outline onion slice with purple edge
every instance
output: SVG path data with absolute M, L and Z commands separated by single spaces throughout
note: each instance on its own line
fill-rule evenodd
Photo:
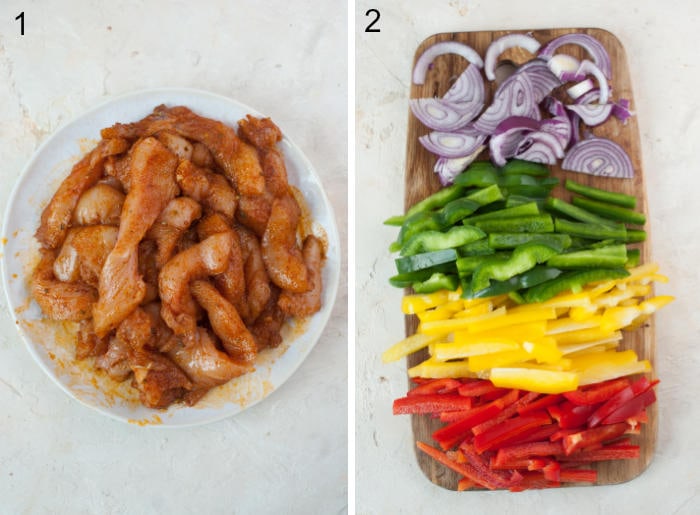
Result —
M 588 34 L 578 33 L 571 33 L 555 38 L 542 48 L 538 56 L 546 60 L 552 58 L 556 50 L 560 47 L 567 44 L 571 44 L 579 46 L 586 50 L 594 62 L 600 69 L 606 78 L 611 79 L 611 64 L 609 56 L 603 45 L 596 39 Z
M 436 57 L 446 54 L 456 54 L 463 57 L 472 64 L 479 68 L 483 68 L 483 60 L 475 50 L 466 44 L 455 41 L 445 41 L 429 46 L 421 55 L 418 59 L 414 68 L 412 80 L 416 84 L 424 84 L 426 75 L 430 65 Z
M 529 134 L 525 137 L 518 147 L 514 156 L 515 157 L 522 160 L 552 165 L 556 164 L 558 160 L 564 157 L 564 149 L 557 135 L 544 131 L 537 131 Z
M 442 98 L 444 101 L 463 103 L 461 102 L 477 102 L 484 103 L 485 95 L 484 82 L 478 67 L 476 66 L 468 66 L 460 75 L 455 82 L 445 94 Z
M 540 126 L 540 121 L 531 118 L 520 116 L 512 116 L 499 123 L 489 141 L 489 148 L 492 162 L 497 166 L 501 167 L 505 165 L 508 159 L 514 156 L 518 147 L 528 133 L 539 130 Z
M 434 171 L 437 174 L 442 185 L 446 186 L 453 183 L 455 177 L 465 170 L 479 155 L 484 150 L 485 146 L 482 145 L 469 155 L 457 158 L 453 158 L 439 157 L 435 164 Z
M 444 99 L 430 98 L 409 99 L 409 105 L 413 113 L 423 124 L 431 129 L 439 131 L 450 131 L 459 129 L 465 126 L 479 114 L 483 107 L 483 102 L 464 102 L 460 103 L 445 101 Z
M 613 110 L 614 105 L 610 103 L 606 104 L 592 103 L 581 103 L 567 106 L 567 108 L 579 115 L 582 121 L 588 126 L 596 126 L 606 121 L 610 116 Z
M 496 91 L 492 103 L 473 124 L 474 128 L 486 135 L 492 134 L 500 123 L 507 118 L 514 116 L 523 116 L 533 118 L 539 118 L 539 110 L 531 82 L 527 76 L 516 72 L 503 82 Z
M 596 78 L 600 92 L 599 102 L 603 104 L 607 103 L 609 96 L 610 89 L 606 78 L 601 69 L 597 67 L 594 63 L 588 60 L 583 60 L 577 73 L 579 74 L 592 75 Z
M 447 132 L 438 131 L 434 131 L 418 138 L 421 144 L 429 151 L 441 157 L 453 158 L 457 158 L 472 154 L 475 150 L 483 144 L 487 136 L 468 127 L 459 130 Z
M 542 44 L 530 35 L 517 33 L 515 34 L 507 34 L 495 40 L 489 45 L 484 58 L 484 72 L 488 80 L 492 81 L 495 80 L 495 70 L 497 59 L 505 50 L 514 47 L 518 47 L 523 48 L 534 55 L 539 49 Z
M 580 61 L 572 56 L 565 54 L 557 54 L 548 60 L 547 64 L 551 72 L 562 81 L 582 80 L 586 77 L 570 78 L 571 76 L 575 77 L 580 65 Z
M 567 153 L 562 163 L 562 169 L 597 176 L 604 176 L 620 178 L 631 178 L 635 175 L 630 158 L 621 146 L 609 139 L 597 137 L 591 137 L 577 142 Z
M 586 79 L 568 88 L 566 91 L 570 98 L 571 98 L 575 101 L 579 99 L 582 96 L 588 93 L 594 89 L 597 89 L 592 81 L 588 77 Z

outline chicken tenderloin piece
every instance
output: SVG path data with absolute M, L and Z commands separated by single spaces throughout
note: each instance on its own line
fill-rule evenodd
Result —
M 249 325 L 255 321 L 264 309 L 271 295 L 270 280 L 262 257 L 262 253 L 258 239 L 252 232 L 243 227 L 238 227 L 236 231 L 238 233 L 241 244 L 242 254 L 244 261 L 244 273 L 246 290 L 245 294 L 248 310 L 247 317 L 243 317 L 245 322 Z
M 131 156 L 129 173 L 131 186 L 124 202 L 117 241 L 107 258 L 100 275 L 99 288 L 99 298 L 93 310 L 95 331 L 98 336 L 103 336 L 113 329 L 141 303 L 146 293 L 146 284 L 138 272 L 138 256 L 139 244 L 148 230 L 168 203 L 179 193 L 175 179 L 176 157 L 154 138 L 146 138 L 135 143 Z
M 311 235 L 305 239 L 302 251 L 312 287 L 309 291 L 301 293 L 294 293 L 287 291 L 283 291 L 280 295 L 278 303 L 281 310 L 287 315 L 299 317 L 308 317 L 321 310 L 322 277 L 323 255 L 323 248 L 321 242 L 315 236 Z
M 179 366 L 193 383 L 192 390 L 185 395 L 185 402 L 190 405 L 196 403 L 206 392 L 212 388 L 226 383 L 232 379 L 252 371 L 254 367 L 250 364 L 241 364 L 234 361 L 224 352 L 218 350 L 214 340 L 205 328 L 198 327 L 192 342 L 187 345 L 182 344 L 167 353 L 168 357 Z
M 82 282 L 64 282 L 56 279 L 53 271 L 54 255 L 53 251 L 41 250 L 41 259 L 33 274 L 31 286 L 32 296 L 48 319 L 56 320 L 79 321 L 87 319 L 91 317 L 97 297 L 96 289 Z
M 117 189 L 102 182 L 99 182 L 95 185 L 87 190 L 81 195 L 73 212 L 71 223 L 75 226 L 85 226 L 101 224 L 118 226 L 125 196 L 122 192 Z
M 176 172 L 176 179 L 183 193 L 200 203 L 207 208 L 225 215 L 229 219 L 233 219 L 239 197 L 224 176 L 196 166 L 189 161 L 181 161 Z
M 152 408 L 165 408 L 174 402 L 182 398 L 193 387 L 192 383 L 182 369 L 166 355 L 144 348 L 145 349 L 130 350 L 128 354 L 128 364 L 133 373 L 135 385 L 140 392 L 141 402 L 146 406 Z
M 100 274 L 107 257 L 116 244 L 118 233 L 118 228 L 110 225 L 93 225 L 82 227 L 74 227 L 69 230 L 58 255 L 53 264 L 54 277 L 65 282 L 81 281 L 98 288 Z
M 146 237 L 154 240 L 157 246 L 156 265 L 157 269 L 161 269 L 169 259 L 170 260 L 174 253 L 178 242 L 180 238 L 193 222 L 201 216 L 202 210 L 198 202 L 188 197 L 176 197 L 167 204 L 154 223 L 147 232 Z
M 231 233 L 233 242 L 227 268 L 221 273 L 213 277 L 216 286 L 225 299 L 231 302 L 242 319 L 246 320 L 250 312 L 246 296 L 246 284 L 244 270 L 244 260 L 238 233 L 231 228 L 225 218 L 217 213 L 213 213 L 201 220 L 197 227 L 198 237 L 202 240 L 216 233 L 225 232 Z
M 241 195 L 258 195 L 264 191 L 264 180 L 258 154 L 253 147 L 239 138 L 234 129 L 217 120 L 199 116 L 184 106 L 168 107 L 162 105 L 155 108 L 152 114 L 137 122 L 125 124 L 118 123 L 101 131 L 102 137 L 122 137 L 128 139 L 135 139 L 152 135 L 161 131 L 173 131 L 182 136 L 205 145 L 211 153 L 216 163 Z
M 274 200 L 269 220 L 262 239 L 262 255 L 268 273 L 273 282 L 281 289 L 296 293 L 301 293 L 311 289 L 307 268 L 297 241 L 297 231 L 301 215 L 301 211 L 295 199 L 290 193 Z
M 247 365 L 254 363 L 257 353 L 257 345 L 253 336 L 246 327 L 233 304 L 227 301 L 212 284 L 207 281 L 200 280 L 191 282 L 191 291 L 195 299 L 207 312 L 210 324 L 214 332 L 219 338 L 228 355 L 238 364 Z
M 108 138 L 100 141 L 95 148 L 73 167 L 71 172 L 61 184 L 49 203 L 42 212 L 40 225 L 35 235 L 43 248 L 54 249 L 61 245 L 66 235 L 73 212 L 81 196 L 87 189 L 96 184 L 102 175 L 104 162 L 107 157 L 125 152 L 129 146 L 128 140 L 120 138 Z
M 250 142 L 259 152 L 266 191 L 274 197 L 278 197 L 287 193 L 289 187 L 287 173 L 283 155 L 276 144 L 282 140 L 282 134 L 279 128 L 274 124 L 270 118 L 258 118 L 249 115 L 244 119 L 239 121 L 240 132 L 243 139 Z
M 190 281 L 222 273 L 227 267 L 233 243 L 233 235 L 229 232 L 221 232 L 213 235 L 174 256 L 161 270 L 158 277 L 159 292 L 161 301 L 161 315 L 163 319 L 176 335 L 185 336 L 190 339 L 194 336 L 197 324 L 198 308 L 190 292 Z

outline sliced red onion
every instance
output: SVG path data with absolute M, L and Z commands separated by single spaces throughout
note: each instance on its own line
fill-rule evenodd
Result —
M 532 87 L 532 83 L 526 75 L 516 73 L 508 78 L 495 92 L 493 102 L 472 126 L 476 129 L 486 135 L 492 134 L 500 122 L 512 116 L 521 116 L 532 117 L 533 112 L 538 110 L 537 103 Z
M 552 165 L 557 163 L 558 159 L 564 157 L 564 149 L 556 135 L 543 131 L 537 131 L 531 133 L 526 136 L 518 147 L 514 157 L 524 160 L 529 161 Z
M 514 156 L 519 145 L 525 136 L 530 132 L 537 131 L 540 126 L 540 121 L 531 118 L 519 116 L 512 116 L 502 121 L 495 130 L 489 141 L 489 146 L 492 162 L 497 166 L 504 166 L 509 158 Z
M 604 104 L 608 102 L 609 94 L 609 86 L 606 78 L 601 69 L 592 62 L 588 60 L 583 60 L 579 68 L 578 73 L 588 75 L 592 75 L 596 78 L 600 92 L 599 103 Z
M 540 124 L 540 130 L 553 135 L 557 138 L 562 149 L 566 149 L 571 140 L 572 130 L 570 119 L 565 115 L 563 116 L 543 120 Z
M 463 157 L 472 153 L 480 146 L 484 143 L 487 136 L 470 128 L 464 128 L 457 131 L 446 132 L 438 131 L 434 131 L 426 135 L 419 137 L 421 144 L 429 151 L 442 157 L 453 158 Z
M 580 103 L 567 106 L 568 109 L 578 114 L 584 123 L 589 126 L 595 126 L 601 124 L 609 118 L 613 109 L 613 104 L 585 103 Z
M 455 177 L 467 168 L 479 155 L 486 147 L 482 145 L 469 155 L 457 158 L 452 158 L 440 157 L 436 162 L 434 169 L 435 172 L 438 176 L 442 185 L 446 186 L 453 183 Z
M 631 178 L 635 175 L 630 158 L 621 146 L 608 139 L 596 137 L 580 140 L 567 153 L 562 163 L 562 169 L 598 176 L 605 176 L 621 178 Z
M 598 103 L 600 98 L 600 88 L 593 88 L 575 99 L 575 103 L 579 104 Z
M 581 62 L 572 56 L 565 54 L 557 54 L 548 60 L 547 64 L 551 72 L 562 81 L 581 80 L 586 77 L 574 78 L 568 78 L 573 76 L 575 77 Z
M 633 116 L 633 112 L 629 109 L 630 103 L 628 99 L 621 99 L 613 105 L 612 114 L 621 121 L 625 123 L 629 117 Z
M 526 75 L 531 82 L 536 104 L 541 102 L 546 96 L 550 94 L 552 90 L 561 85 L 561 81 L 552 73 L 544 60 L 540 59 L 533 59 L 520 66 L 516 73 L 520 75 Z
M 479 68 L 483 68 L 483 60 L 475 50 L 466 44 L 455 41 L 446 41 L 433 44 L 425 50 L 418 59 L 414 68 L 412 80 L 416 84 L 424 84 L 427 71 L 430 65 L 436 57 L 446 54 L 456 54 L 462 56 L 472 64 Z
M 580 124 L 581 120 L 579 116 L 574 112 L 569 112 L 569 116 L 571 129 L 570 145 L 574 145 L 581 140 L 580 129 Z
M 454 102 L 478 102 L 483 104 L 485 97 L 484 82 L 479 69 L 477 66 L 467 66 L 447 92 L 442 96 L 443 100 Z
M 556 50 L 560 47 L 567 44 L 573 44 L 581 47 L 585 49 L 593 60 L 593 61 L 602 71 L 606 78 L 610 79 L 612 75 L 611 72 L 611 64 L 609 56 L 603 45 L 596 39 L 588 34 L 578 33 L 572 33 L 557 37 L 548 43 L 540 52 L 538 56 L 547 60 L 553 57 Z
M 566 91 L 570 98 L 576 100 L 582 96 L 595 88 L 593 81 L 588 78 L 570 87 Z
M 506 50 L 513 47 L 521 47 L 533 54 L 540 48 L 541 44 L 532 36 L 525 34 L 507 34 L 493 41 L 489 46 L 486 52 L 484 60 L 484 71 L 487 79 L 491 81 L 495 80 L 495 70 L 497 58 Z
M 450 131 L 462 128 L 477 116 L 481 111 L 483 107 L 483 103 L 479 102 L 465 102 L 459 103 L 446 101 L 442 99 L 432 98 L 409 99 L 409 106 L 416 117 L 425 125 L 433 130 L 442 131 Z

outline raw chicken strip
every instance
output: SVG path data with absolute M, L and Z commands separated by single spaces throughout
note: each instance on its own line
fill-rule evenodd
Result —
M 147 233 L 147 237 L 154 240 L 157 244 L 156 267 L 160 269 L 170 260 L 174 253 L 178 242 L 183 233 L 187 230 L 192 223 L 201 216 L 201 207 L 198 202 L 188 197 L 179 197 L 170 201 L 160 214 Z
M 201 203 L 206 207 L 233 219 L 237 203 L 237 194 L 225 177 L 194 165 L 189 161 L 182 161 L 179 165 L 176 172 L 177 182 L 184 194 Z
M 118 226 L 125 196 L 122 192 L 104 183 L 98 183 L 83 193 L 79 199 L 75 208 L 71 221 L 73 225 L 83 226 L 101 224 Z
M 41 223 L 35 235 L 44 248 L 54 249 L 61 245 L 65 237 L 75 207 L 81 195 L 98 181 L 102 174 L 104 160 L 109 156 L 125 152 L 129 146 L 129 142 L 121 138 L 108 138 L 100 141 L 95 148 L 73 167 L 71 173 L 61 184 L 41 215 Z
M 98 336 L 103 336 L 118 325 L 145 298 L 146 286 L 138 271 L 138 249 L 139 243 L 165 206 L 177 195 L 178 189 L 174 175 L 177 158 L 154 138 L 147 138 L 135 143 L 131 157 L 130 178 L 131 187 L 124 202 L 117 242 L 114 248 L 110 253 L 101 272 L 99 284 L 99 299 L 93 311 L 95 331 Z
M 321 242 L 312 235 L 305 239 L 302 252 L 307 269 L 309 273 L 309 279 L 312 285 L 312 289 L 306 292 L 300 293 L 292 293 L 284 290 L 280 295 L 278 303 L 281 310 L 288 315 L 300 317 L 305 317 L 310 316 L 320 310 L 321 306 L 322 276 L 323 254 L 323 250 Z

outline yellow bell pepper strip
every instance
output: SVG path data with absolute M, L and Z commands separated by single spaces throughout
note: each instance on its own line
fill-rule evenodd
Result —
M 600 327 L 591 327 L 593 328 L 563 332 L 552 335 L 555 339 L 560 347 L 567 347 L 572 345 L 589 344 L 592 342 L 604 342 L 610 339 L 614 339 L 618 340 L 622 339 L 622 334 L 618 331 L 611 332 L 601 330 Z
M 444 378 L 454 378 L 473 377 L 474 373 L 470 370 L 467 360 L 463 360 L 443 362 L 438 361 L 433 358 L 430 358 L 413 367 L 408 369 L 408 373 L 409 377 L 418 377 L 435 379 Z
M 385 351 L 382 355 L 382 361 L 385 363 L 396 361 L 426 347 L 430 344 L 440 339 L 442 335 L 429 335 L 418 333 L 416 333 L 398 342 Z
M 605 331 L 612 331 L 626 327 L 634 323 L 638 319 L 652 314 L 665 305 L 673 301 L 675 297 L 667 295 L 661 295 L 643 302 L 636 306 L 618 307 L 607 308 L 602 316 L 601 325 L 601 329 Z
M 506 388 L 511 388 L 520 389 L 542 393 L 553 394 L 574 390 L 578 387 L 578 374 L 574 372 L 564 371 L 556 371 L 515 367 L 497 367 L 490 371 L 489 378 L 495 386 Z
M 469 303 L 469 307 L 455 313 L 452 318 L 466 318 L 484 314 L 491 312 L 494 308 L 493 302 L 488 299 L 480 299 L 484 301 L 476 304 Z
M 544 336 L 546 328 L 546 319 L 537 321 L 496 328 L 492 330 L 482 331 L 456 331 L 453 338 L 454 344 L 471 343 L 477 343 L 484 339 L 495 339 L 500 338 L 514 340 L 529 340 L 541 338 Z
M 447 334 L 456 330 L 469 329 L 474 325 L 487 320 L 505 318 L 506 312 L 506 307 L 501 307 L 487 313 L 475 315 L 470 317 L 463 317 L 444 320 L 431 321 L 419 324 L 418 332 L 429 334 Z
M 483 371 L 487 371 L 495 367 L 501 367 L 518 363 L 531 359 L 531 356 L 525 349 L 519 348 L 515 350 L 504 351 L 472 356 L 468 358 L 468 366 L 470 371 L 475 373 Z
M 524 306 L 517 308 L 513 308 L 510 313 L 505 313 L 501 316 L 497 316 L 485 317 L 480 320 L 476 320 L 469 324 L 464 328 L 474 333 L 513 325 L 552 319 L 556 318 L 556 313 L 554 308 L 546 307 L 542 308 L 538 307 Z
M 586 349 L 601 346 L 612 348 L 616 347 L 622 339 L 622 333 L 618 331 L 611 335 L 597 339 L 593 339 L 589 337 L 582 338 L 580 343 L 561 344 L 557 341 L 557 345 L 563 355 L 567 355 L 586 350 Z M 583 330 L 580 332 L 589 331 L 591 330 Z
M 551 364 L 555 363 L 562 358 L 563 355 L 561 351 L 557 346 L 556 341 L 550 337 L 546 337 L 532 341 L 524 341 L 522 345 L 524 350 L 525 350 L 539 363 L 546 363 Z
M 448 302 L 440 306 L 416 313 L 420 321 L 440 320 L 450 318 L 459 312 L 464 310 L 464 303 L 460 300 Z
M 441 291 L 428 294 L 421 294 L 407 295 L 403 297 L 401 307 L 403 314 L 415 314 L 447 303 L 449 299 L 447 291 Z
M 507 351 L 516 351 L 521 349 L 521 345 L 517 341 L 504 338 L 502 339 L 483 339 L 476 341 L 465 343 L 446 342 L 435 344 L 431 353 L 437 360 L 444 361 L 465 358 L 479 355 L 490 354 Z
M 601 323 L 602 316 L 595 316 L 582 320 L 573 320 L 569 317 L 562 317 L 555 320 L 549 320 L 547 324 L 546 335 L 555 335 L 566 332 L 571 332 L 585 329 L 589 329 L 599 327 Z

